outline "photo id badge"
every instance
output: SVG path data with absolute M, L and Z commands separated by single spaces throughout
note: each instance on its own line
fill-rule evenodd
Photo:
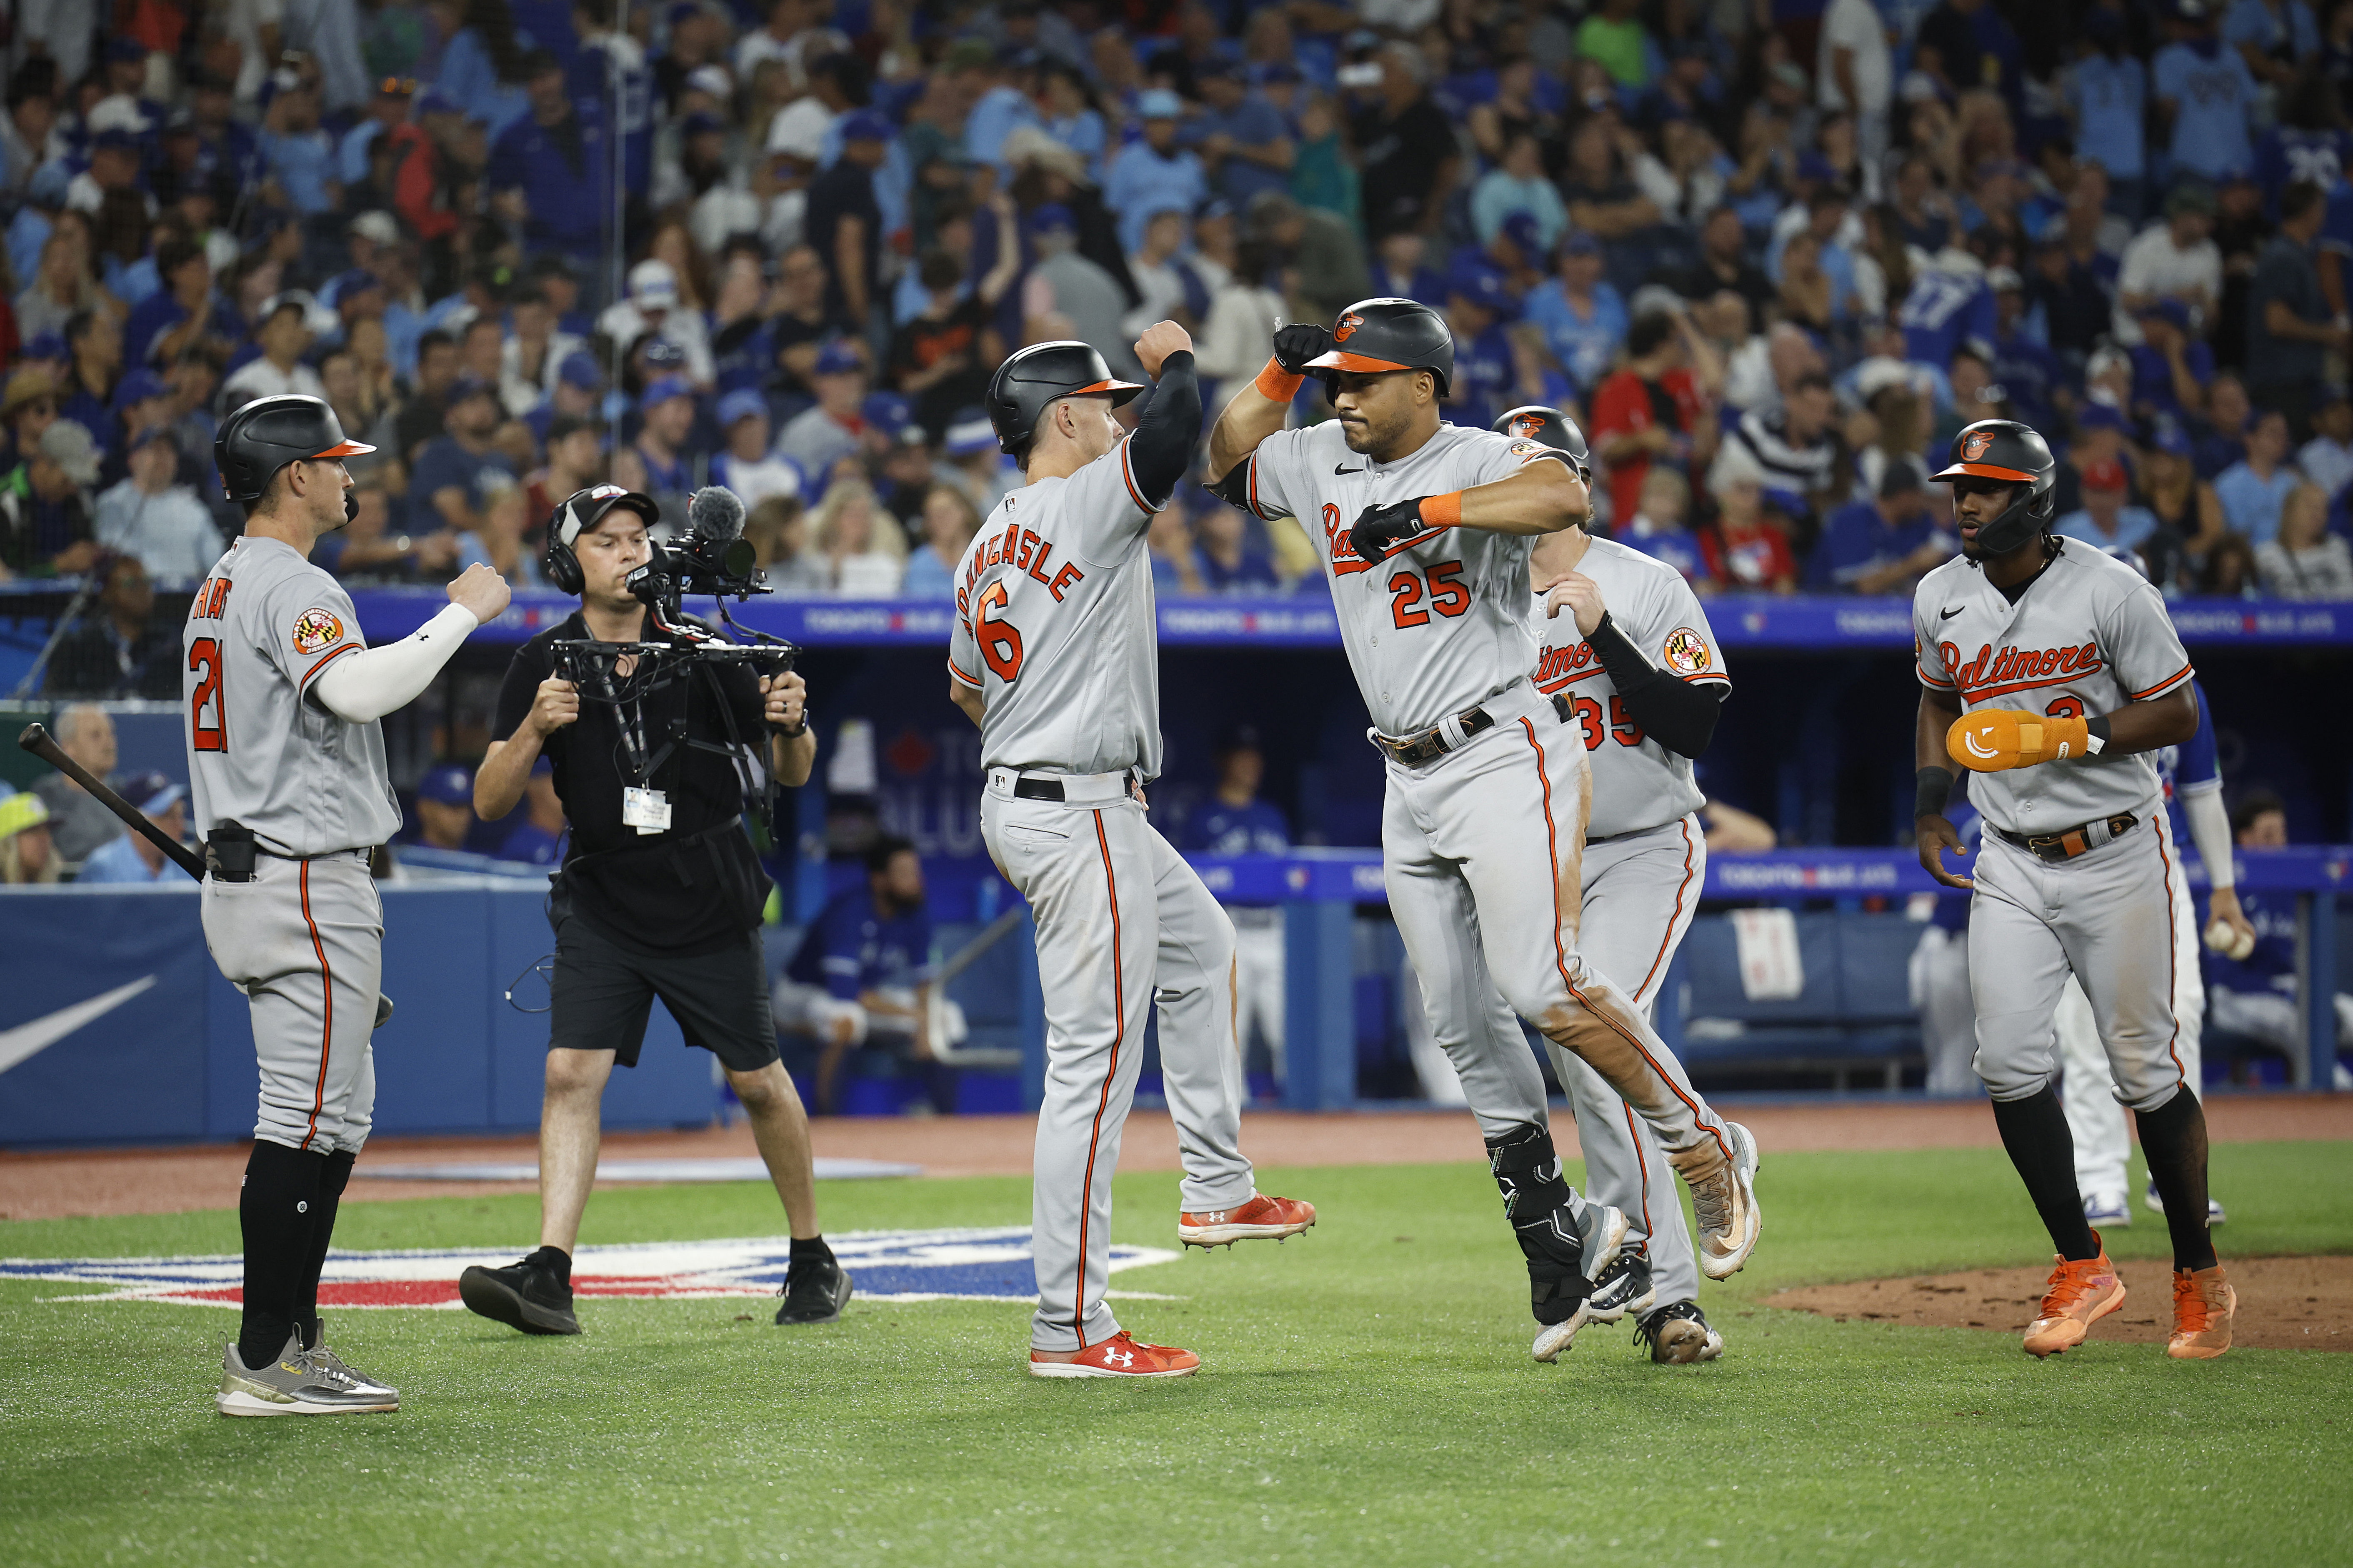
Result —
M 671 823 L 671 807 L 661 789 L 624 787 L 623 825 L 635 828 L 639 835 L 658 834 L 668 830 Z

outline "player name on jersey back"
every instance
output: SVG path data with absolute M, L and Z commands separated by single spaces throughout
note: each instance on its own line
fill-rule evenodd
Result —
M 1533 595 L 1530 630 L 1539 647 L 1533 678 L 1539 691 L 1566 700 L 1589 756 L 1593 784 L 1588 837 L 1600 839 L 1661 826 L 1698 809 L 1705 799 L 1695 783 L 1692 760 L 1645 735 L 1567 607 L 1547 618 L 1544 595 Z M 1727 695 L 1731 685 L 1704 610 L 1688 584 L 1674 568 L 1611 540 L 1594 539 L 1574 569 L 1597 583 L 1613 626 L 1651 664 L 1681 679 Z
M 382 844 L 397 833 L 402 818 L 391 787 L 380 724 L 352 724 L 308 699 L 313 680 L 330 666 L 365 647 L 350 598 L 336 580 L 280 541 L 249 536 L 235 542 L 195 593 L 183 636 L 185 723 L 190 762 L 192 824 L 201 836 L 229 820 L 253 830 L 266 849 L 299 858 Z
M 1964 710 L 1990 708 L 2065 716 L 2097 716 L 2176 690 L 2193 678 L 2192 667 L 2159 594 L 2136 570 L 2077 542 L 2060 541 L 2058 553 L 2013 605 L 1976 564 L 1959 556 L 1927 573 L 1916 590 L 1914 615 L 1917 677 L 1926 687 L 1957 695 Z M 1990 823 L 2015 834 L 2042 834 L 2129 811 L 2146 822 L 2159 802 L 2157 765 L 2151 753 L 2053 763 L 1969 776 L 1969 797 Z
M 1008 494 L 991 512 L 960 563 L 948 664 L 953 678 L 983 696 L 983 765 L 1088 774 L 1134 769 L 1155 777 L 1161 764 L 1155 595 L 1145 540 L 1153 515 L 1129 469 L 1125 441 L 1067 478 L 1042 479 Z
M 1380 563 L 1366 563 L 1347 546 L 1348 531 L 1366 509 L 1460 490 L 1508 478 L 1527 462 L 1560 456 L 1540 443 L 1445 424 L 1414 453 L 1385 465 L 1349 449 L 1338 420 L 1269 436 L 1251 454 L 1247 486 L 1252 510 L 1266 520 L 1294 516 L 1321 548 L 1345 647 L 1376 730 L 1398 737 L 1425 730 L 1527 677 L 1535 657 L 1525 618 L 1532 538 L 1465 528 L 1433 528 L 1409 538 Z

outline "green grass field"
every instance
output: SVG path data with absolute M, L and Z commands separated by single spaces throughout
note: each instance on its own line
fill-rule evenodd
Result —
M 2215 1363 L 2171 1363 L 2156 1345 L 2096 1344 L 2038 1363 L 2005 1334 L 1838 1323 L 1754 1304 L 1779 1285 L 2045 1259 L 2032 1214 L 1996 1151 L 1771 1156 L 1759 1184 L 1767 1226 L 1750 1268 L 1702 1298 L 1729 1344 L 1712 1366 L 1653 1368 L 1620 1328 L 1592 1327 L 1556 1367 L 1530 1362 L 1524 1276 L 1484 1171 L 1470 1165 L 1262 1172 L 1264 1187 L 1316 1200 L 1324 1218 L 1309 1237 L 1121 1273 L 1114 1286 L 1184 1298 L 1120 1304 L 1126 1327 L 1202 1352 L 1200 1377 L 1142 1386 L 1037 1382 L 1022 1373 L 1026 1310 L 1014 1303 L 856 1304 L 839 1326 L 784 1331 L 748 1300 L 585 1301 L 582 1339 L 526 1339 L 459 1312 L 344 1312 L 333 1338 L 356 1363 L 402 1386 L 400 1414 L 326 1420 L 224 1421 L 210 1405 L 229 1312 L 156 1304 L 37 1302 L 57 1285 L 0 1285 L 0 1562 L 287 1563 L 711 1560 L 809 1563 L 2313 1563 L 2353 1557 L 2353 1355 L 2240 1350 Z M 2233 1207 L 2223 1255 L 2353 1251 L 2353 1143 L 2220 1146 L 2214 1179 Z M 1025 1179 L 834 1183 L 821 1192 L 829 1230 L 1026 1223 Z M 584 1243 L 768 1235 L 781 1217 L 762 1188 L 637 1189 L 596 1197 Z M 348 1205 L 336 1240 L 347 1247 L 530 1245 L 536 1200 L 518 1197 Z M 237 1250 L 233 1213 L 0 1225 L 0 1256 L 119 1256 Z M 1120 1178 L 1118 1238 L 1173 1246 L 1174 1175 Z M 2112 1238 L 2119 1257 L 2161 1253 L 2162 1226 L 2146 1223 Z

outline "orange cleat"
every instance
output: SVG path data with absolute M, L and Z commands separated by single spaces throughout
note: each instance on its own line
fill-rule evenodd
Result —
M 1312 1203 L 1256 1194 L 1240 1208 L 1180 1213 L 1179 1236 L 1182 1245 L 1207 1247 L 1221 1245 L 1229 1247 L 1242 1239 L 1282 1239 L 1303 1233 L 1315 1224 L 1316 1213 Z
M 1032 1376 L 1047 1378 L 1104 1378 L 1134 1379 L 1187 1377 L 1198 1371 L 1200 1359 L 1194 1352 L 1179 1348 L 1145 1344 L 1136 1342 L 1124 1330 L 1113 1336 L 1074 1353 L 1031 1351 L 1029 1370 Z
M 2235 1310 L 2235 1292 L 2219 1265 L 2200 1270 L 2176 1270 L 2173 1275 L 2174 1328 L 2168 1345 L 2168 1356 L 2177 1359 L 2212 1359 L 2222 1355 L 2231 1347 Z
M 2054 1267 L 2038 1314 L 2025 1332 L 2022 1349 L 2038 1357 L 2048 1357 L 2081 1344 L 2093 1322 L 2116 1310 L 2126 1300 L 2126 1290 L 2094 1230 L 2094 1240 L 2102 1248 L 2094 1259 L 2072 1262 L 2054 1257 Z

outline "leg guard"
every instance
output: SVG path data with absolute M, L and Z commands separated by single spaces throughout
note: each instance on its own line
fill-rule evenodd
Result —
M 1533 1316 L 1543 1324 L 1561 1323 L 1576 1313 L 1592 1289 L 1583 1269 L 1582 1222 L 1585 1216 L 1585 1203 L 1562 1178 L 1561 1163 L 1547 1131 L 1530 1127 L 1488 1145 L 1491 1170 L 1503 1194 L 1506 1215 L 1529 1266 Z

